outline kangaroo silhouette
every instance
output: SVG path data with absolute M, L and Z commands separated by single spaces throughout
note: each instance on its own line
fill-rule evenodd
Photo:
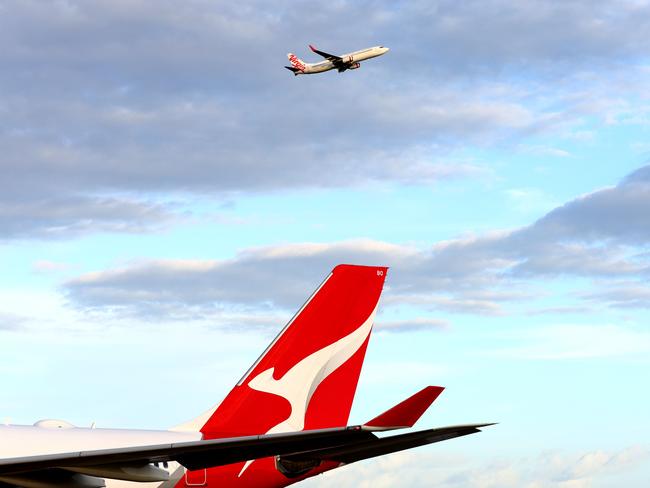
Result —
M 308 406 L 311 399 L 318 386 L 332 373 L 348 361 L 362 346 L 370 334 L 376 312 L 376 307 L 362 325 L 348 335 L 301 360 L 289 370 L 279 379 L 273 378 L 274 368 L 268 369 L 260 373 L 248 383 L 249 388 L 279 396 L 287 400 L 291 407 L 291 412 L 288 418 L 268 430 L 265 434 L 270 434 L 297 431 L 303 430 Z M 238 475 L 241 476 L 254 460 L 248 460 Z

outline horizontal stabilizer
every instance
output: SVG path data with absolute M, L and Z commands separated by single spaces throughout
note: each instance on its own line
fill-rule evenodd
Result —
M 287 66 L 283 66 L 287 69 L 291 71 L 295 74 L 296 74 L 301 71 L 300 69 L 293 67 Z
M 379 431 L 391 430 L 412 427 L 442 392 L 445 388 L 437 386 L 428 386 L 392 408 L 371 420 L 363 425 L 364 430 Z

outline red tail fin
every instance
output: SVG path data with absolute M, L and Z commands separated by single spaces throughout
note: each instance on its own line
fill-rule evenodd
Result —
M 338 265 L 221 404 L 201 429 L 206 439 L 237 435 L 250 435 L 346 426 L 366 350 L 379 297 L 388 268 L 347 265 Z
M 287 56 L 290 62 L 294 68 L 300 71 L 304 71 L 306 67 L 306 64 L 299 58 L 294 54 L 292 53 L 288 53 Z

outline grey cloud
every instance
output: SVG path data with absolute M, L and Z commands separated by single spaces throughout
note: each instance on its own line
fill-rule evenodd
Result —
M 546 215 L 535 224 L 535 230 L 539 236 L 550 236 L 564 240 L 611 240 L 630 244 L 639 243 L 647 243 L 650 239 L 650 175 L 650 166 L 645 166 L 632 174 L 616 187 L 600 190 L 571 201 Z
M 450 312 L 497 315 L 505 313 L 504 304 L 528 301 L 533 295 L 530 287 L 534 278 L 566 275 L 597 279 L 607 283 L 623 278 L 641 283 L 650 271 L 647 260 L 639 257 L 638 248 L 647 242 L 646 214 L 650 214 L 650 200 L 638 197 L 640 183 L 630 184 L 627 179 L 616 187 L 600 190 L 572 201 L 554 210 L 531 225 L 517 230 L 442 242 L 426 249 L 363 240 L 324 244 L 294 244 L 249 249 L 227 261 L 149 261 L 120 269 L 88 274 L 67 282 L 63 288 L 69 300 L 77 307 L 92 308 L 122 307 L 137 313 L 154 313 L 166 307 L 245 307 L 278 309 L 296 309 L 323 276 L 334 266 L 342 262 L 392 266 L 387 282 L 386 303 L 397 306 L 408 303 Z M 617 217 L 618 221 L 595 218 L 603 214 Z M 588 226 L 583 222 L 589 216 L 594 217 Z
M 170 209 L 155 203 L 114 198 L 82 197 L 65 198 L 38 200 L 23 202 L 0 202 L 0 239 L 53 238 L 66 238 L 91 232 L 127 232 L 134 233 L 156 231 L 179 217 Z
M 527 314 L 533 316 L 540 315 L 575 315 L 584 315 L 590 312 L 589 307 L 581 306 L 568 306 L 566 307 L 550 307 L 538 309 L 530 310 Z
M 538 2 L 411 2 L 396 8 L 392 2 L 323 3 L 299 2 L 230 4 L 195 0 L 180 4 L 170 1 L 152 2 L 3 2 L 0 22 L 1 61 L 4 68 L 0 78 L 0 171 L 0 205 L 14 205 L 19 209 L 67 196 L 101 198 L 113 194 L 193 193 L 219 198 L 255 191 L 358 185 L 374 181 L 413 184 L 480 175 L 483 168 L 456 159 L 454 149 L 471 144 L 515 143 L 531 134 L 569 123 L 585 111 L 584 100 L 605 99 L 566 84 L 559 88 L 557 77 L 570 77 L 583 70 L 597 70 L 600 94 L 611 91 L 611 79 L 600 76 L 604 65 L 615 71 L 617 63 L 635 63 L 649 53 L 643 34 L 648 21 L 647 10 L 626 1 L 600 5 L 578 1 L 542 4 Z M 334 51 L 381 42 L 394 48 L 389 55 L 350 74 L 294 79 L 281 66 L 287 48 L 304 54 L 306 42 L 323 43 L 322 48 Z M 539 96 L 547 82 L 539 72 L 553 72 L 554 100 Z M 339 20 L 364 18 L 363 33 L 354 23 Z M 534 79 L 529 86 L 518 77 L 522 71 Z M 298 25 L 311 39 L 301 38 L 292 27 Z M 628 77 L 633 65 L 620 67 Z M 13 234 L 30 234 L 28 227 Z M 75 218 L 63 224 L 74 228 Z M 33 234 L 45 238 L 39 227 Z
M 433 330 L 441 330 L 449 327 L 449 322 L 443 320 L 420 317 L 417 317 L 410 320 L 386 320 L 378 319 L 374 327 L 376 331 L 391 332 L 407 332 Z
M 389 244 L 366 241 L 356 241 L 332 245 L 300 244 L 247 250 L 231 260 L 217 261 L 149 261 L 125 268 L 110 271 L 87 274 L 66 283 L 63 287 L 68 299 L 78 306 L 92 308 L 106 308 L 135 307 L 139 313 L 155 313 L 168 307 L 190 308 L 197 307 L 211 309 L 225 306 L 238 307 L 297 309 L 333 266 L 342 262 L 353 262 L 359 264 L 383 264 L 389 255 L 405 255 L 412 252 L 407 249 Z
M 423 288 L 420 293 L 415 294 L 401 293 L 388 293 L 384 301 L 389 305 L 399 305 L 404 304 L 417 305 L 436 310 L 452 313 L 474 314 L 488 316 L 495 316 L 504 315 L 504 310 L 498 300 L 490 300 L 478 298 L 475 292 L 465 289 L 461 290 L 451 286 L 446 289 L 442 286 L 436 285 L 429 289 Z M 417 287 L 416 281 L 419 277 L 413 273 L 400 280 L 403 287 L 413 289 Z M 415 280 L 409 283 L 405 282 L 409 277 Z
M 625 178 L 624 182 L 625 184 L 644 183 L 650 183 L 650 165 L 646 165 L 648 166 L 644 166 L 633 172 Z
M 535 70 L 546 70 L 563 66 L 567 69 L 575 69 L 585 65 L 602 63 L 615 64 L 617 59 L 632 57 L 647 56 L 649 50 L 643 36 L 650 25 L 650 16 L 646 2 L 609 1 L 596 4 L 583 0 L 560 2 L 519 1 L 513 2 L 503 0 L 477 1 L 465 2 L 442 1 L 432 2 L 410 2 L 403 15 L 411 20 L 406 31 L 411 36 L 405 36 L 414 58 L 423 46 L 429 49 L 436 64 L 446 70 L 462 70 L 484 72 L 511 66 L 530 67 Z M 394 33 L 391 42 L 399 42 L 398 35 Z
M 401 59 L 388 60 L 411 74 L 410 66 L 430 65 L 454 72 L 467 69 L 500 70 L 509 65 L 520 66 L 567 62 L 581 64 L 602 61 L 613 63 L 622 58 L 644 56 L 649 52 L 645 37 L 650 21 L 647 5 L 641 2 L 614 1 L 595 3 L 584 0 L 542 3 L 530 0 L 515 3 L 503 0 L 458 2 L 448 1 L 414 1 L 396 6 L 391 2 L 364 1 L 329 4 L 306 2 L 276 2 L 272 5 L 257 1 L 234 5 L 196 0 L 179 5 L 172 1 L 147 2 L 75 1 L 45 5 L 31 1 L 5 2 L 2 30 L 7 46 L 5 58 L 16 63 L 43 61 L 47 69 L 85 68 L 92 56 L 108 61 L 98 66 L 97 77 L 109 80 L 125 78 L 136 82 L 154 77 L 158 85 L 176 90 L 201 81 L 203 87 L 216 71 L 222 73 L 218 79 L 260 85 L 264 82 L 245 75 L 250 62 L 263 69 L 278 65 L 272 58 L 288 49 L 306 48 L 308 41 L 331 50 L 341 50 L 355 43 L 384 43 L 402 53 Z M 362 19 L 365 27 L 360 33 L 356 23 L 340 19 Z M 176 71 L 186 76 L 157 76 Z M 294 25 L 308 35 L 297 33 Z
M 0 331 L 15 331 L 22 330 L 26 328 L 27 320 L 26 318 L 13 314 L 9 314 L 0 312 Z
M 601 289 L 590 293 L 583 294 L 583 298 L 594 303 L 604 303 L 612 307 L 623 309 L 650 309 L 650 285 L 647 280 L 639 282 L 615 283 L 608 284 Z
M 648 263 L 637 255 L 639 248 L 643 249 L 650 240 L 650 185 L 635 175 L 643 174 L 646 170 L 645 166 L 614 187 L 602 189 L 575 199 L 553 210 L 531 225 L 513 231 L 439 244 L 434 249 L 434 261 L 444 269 L 445 263 L 453 263 L 455 272 L 459 271 L 466 275 L 524 278 L 528 276 L 569 275 L 590 277 L 645 276 L 650 269 Z
M 517 295 L 502 289 L 514 280 L 524 281 L 531 277 L 561 275 L 614 278 L 644 276 L 648 271 L 648 263 L 630 256 L 630 249 L 647 242 L 650 197 L 649 186 L 641 182 L 629 183 L 629 177 L 616 187 L 603 189 L 576 199 L 554 210 L 530 226 L 516 230 L 439 243 L 426 251 L 369 241 L 355 241 L 329 245 L 307 244 L 251 249 L 230 260 L 216 262 L 148 262 L 120 270 L 91 275 L 68 283 L 66 289 L 72 301 L 85 306 L 110 306 L 137 301 L 142 304 L 183 303 L 189 304 L 224 303 L 287 308 L 296 308 L 308 290 L 316 286 L 315 280 L 339 262 L 357 262 L 361 264 L 387 264 L 396 268 L 389 281 L 388 301 L 428 304 L 440 310 L 498 315 L 504 313 L 501 304 L 527 298 L 524 290 Z M 246 276 L 246 283 L 242 283 L 241 276 Z

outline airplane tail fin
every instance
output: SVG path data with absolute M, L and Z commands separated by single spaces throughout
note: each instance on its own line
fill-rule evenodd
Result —
M 348 420 L 377 306 L 388 268 L 350 265 L 338 265 L 330 274 L 218 407 L 210 413 L 201 430 L 205 438 L 215 438 L 285 432 L 346 426 Z
M 302 60 L 292 53 L 288 53 L 287 56 L 293 68 L 295 68 L 297 71 L 304 72 L 306 68 L 306 63 Z

